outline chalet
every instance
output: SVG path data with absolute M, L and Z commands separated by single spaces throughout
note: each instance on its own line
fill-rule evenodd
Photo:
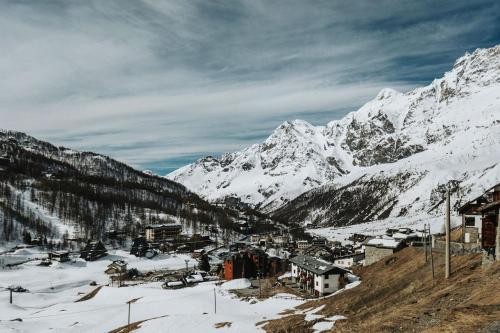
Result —
M 403 248 L 404 244 L 401 240 L 397 240 L 386 236 L 368 240 L 365 244 L 365 265 L 369 265 L 380 260 L 385 257 L 390 255 L 398 251 Z
M 335 258 L 333 263 L 337 266 L 344 268 L 349 268 L 356 265 L 360 265 L 363 261 L 365 258 L 365 254 L 364 252 L 362 253 L 353 253 L 341 256 Z
M 94 261 L 98 259 L 107 255 L 107 251 L 104 245 L 101 241 L 89 241 L 81 252 L 81 256 L 80 257 L 87 261 Z
M 114 283 L 114 281 L 118 282 L 118 284 L 119 288 L 122 284 L 123 278 L 124 276 L 127 272 L 127 264 L 125 261 L 121 260 L 116 260 L 109 264 L 106 269 L 104 273 L 110 276 L 110 282 L 112 287 Z
M 149 249 L 149 244 L 144 237 L 138 237 L 134 239 L 131 249 L 130 254 L 134 255 L 137 257 L 144 257 Z
M 298 284 L 300 288 L 314 295 L 319 296 L 330 294 L 344 287 L 348 271 L 342 268 L 333 265 L 324 261 L 308 256 L 300 255 L 291 259 L 291 276 L 294 282 Z
M 67 251 L 53 251 L 48 253 L 48 258 L 51 262 L 52 261 L 66 262 L 70 260 L 70 253 Z
M 484 251 L 487 258 L 500 261 L 500 184 L 497 184 L 478 197 L 468 202 L 459 208 L 459 212 L 462 217 L 462 228 L 463 232 L 462 239 L 463 243 L 478 243 Z
M 127 262 L 126 262 L 123 260 L 115 260 L 110 264 L 108 265 L 106 270 L 105 271 L 106 274 L 111 275 L 123 274 L 127 272 Z
M 165 224 L 158 224 L 150 225 L 145 228 L 145 237 L 148 242 L 159 242 L 172 239 L 181 234 L 182 230 L 182 225 L 177 223 L 169 223 Z

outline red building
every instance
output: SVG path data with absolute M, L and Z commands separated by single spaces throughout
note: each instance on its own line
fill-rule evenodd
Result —
M 224 260 L 224 278 L 227 280 L 242 278 L 255 278 L 259 276 L 264 277 L 269 277 L 274 276 L 286 270 L 285 263 L 278 257 L 269 257 L 264 251 L 257 249 L 252 249 L 234 254 L 228 257 Z

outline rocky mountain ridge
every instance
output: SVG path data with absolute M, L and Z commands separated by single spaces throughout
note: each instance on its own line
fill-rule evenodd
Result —
M 181 183 L 207 200 L 216 201 L 228 197 L 236 197 L 265 211 L 278 211 L 282 217 L 293 217 L 282 212 L 294 210 L 297 202 L 289 203 L 294 199 L 301 200 L 308 196 L 311 204 L 316 200 L 315 195 L 375 177 L 380 183 L 391 183 L 391 179 L 397 179 L 396 175 L 421 178 L 410 187 L 420 189 L 408 193 L 408 185 L 398 189 L 400 202 L 429 199 L 437 187 L 451 180 L 460 180 L 464 187 L 463 192 L 475 193 L 499 180 L 498 169 L 500 143 L 500 45 L 487 49 L 479 49 L 458 59 L 451 70 L 427 86 L 404 93 L 384 88 L 373 100 L 341 119 L 333 121 L 324 126 L 315 126 L 300 120 L 282 123 L 265 141 L 238 152 L 226 154 L 220 158 L 206 157 L 173 172 L 166 177 Z M 327 217 L 318 212 L 332 210 L 331 206 L 301 205 L 306 209 L 292 218 L 309 218 L 321 223 L 330 223 L 337 214 Z M 378 218 L 372 214 L 366 214 L 360 221 Z M 348 223 L 357 223 L 356 213 Z M 481 181 L 475 178 L 483 174 Z M 407 208 L 405 214 L 412 213 Z

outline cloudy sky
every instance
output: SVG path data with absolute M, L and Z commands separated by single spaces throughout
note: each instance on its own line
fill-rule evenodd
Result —
M 165 174 L 204 155 L 233 151 L 263 140 L 283 121 L 299 118 L 320 125 L 341 117 L 374 97 L 381 88 L 390 87 L 403 91 L 425 84 L 449 69 L 456 58 L 478 47 L 488 47 L 500 43 L 500 1 L 395 1 L 259 1 L 160 0 L 74 1 L 0 1 L 0 128 L 20 130 L 60 145 L 107 154 L 139 168 L 148 168 Z

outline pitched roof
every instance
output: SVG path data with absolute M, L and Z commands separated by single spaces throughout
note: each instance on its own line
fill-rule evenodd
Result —
M 311 272 L 315 274 L 321 275 L 329 273 L 345 273 L 350 272 L 337 266 L 331 264 L 325 261 L 312 257 L 304 255 L 299 255 L 289 260 L 303 269 Z

